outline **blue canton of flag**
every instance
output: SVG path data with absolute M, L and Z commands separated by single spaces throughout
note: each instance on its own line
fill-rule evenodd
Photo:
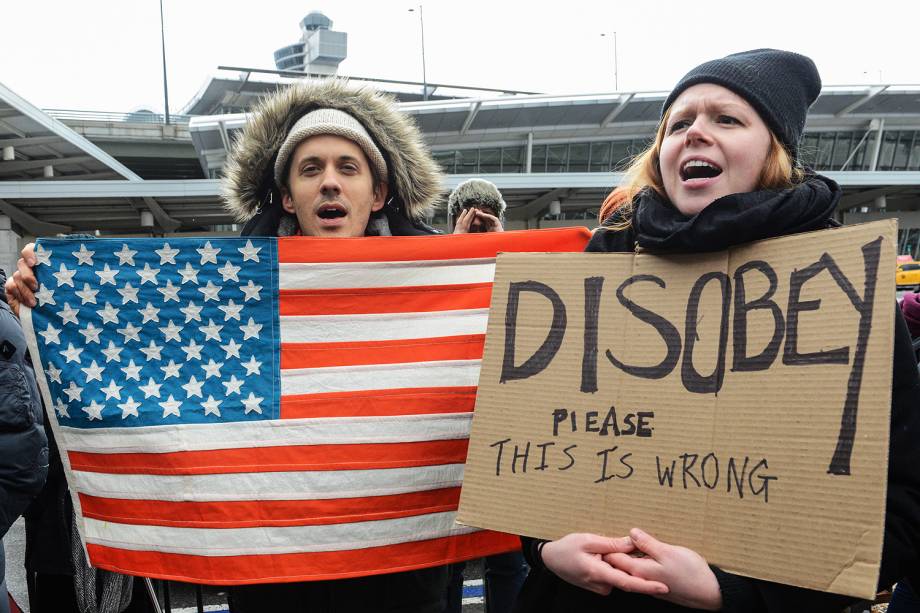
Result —
M 36 275 L 40 284 L 32 319 L 53 409 L 60 425 L 80 428 L 123 427 L 276 419 L 279 414 L 277 263 L 274 242 L 269 239 L 205 238 L 156 240 L 146 239 L 40 240 L 36 247 Z

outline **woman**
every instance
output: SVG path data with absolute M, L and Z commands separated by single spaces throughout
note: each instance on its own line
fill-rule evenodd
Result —
M 800 54 L 761 48 L 701 64 L 684 76 L 665 101 L 655 142 L 631 164 L 625 183 L 606 203 L 602 211 L 603 227 L 596 232 L 586 250 L 598 252 L 631 252 L 638 248 L 654 252 L 687 253 L 719 250 L 754 240 L 831 227 L 840 189 L 833 181 L 800 168 L 796 159 L 807 111 L 820 92 L 820 78 L 813 62 Z M 854 599 L 733 575 L 711 566 L 694 551 L 658 541 L 643 530 L 633 529 L 628 536 L 615 539 L 588 534 L 571 534 L 550 543 L 523 538 L 525 554 L 533 570 L 524 585 L 516 609 L 519 613 L 541 611 L 685 611 L 694 609 L 732 611 L 838 611 Z M 890 586 L 917 564 L 920 527 L 920 445 L 920 384 L 904 320 L 897 314 L 891 440 L 885 540 L 880 585 Z

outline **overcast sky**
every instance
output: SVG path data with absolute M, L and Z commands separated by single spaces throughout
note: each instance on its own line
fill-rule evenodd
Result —
M 662 1 L 605 2 L 573 0 L 555 3 L 517 0 L 440 0 L 423 2 L 428 82 L 562 93 L 597 93 L 614 91 L 612 37 L 600 37 L 601 32 L 617 32 L 619 90 L 667 90 L 689 69 L 700 62 L 741 50 L 762 47 L 786 48 L 814 58 L 826 85 L 882 82 L 920 84 L 920 57 L 917 45 L 920 1 L 888 0 L 855 3 L 800 0 Z M 3 42 L 0 82 L 39 107 L 126 112 L 142 107 L 163 111 L 159 0 L 5 0 L 0 15 L 0 38 Z M 407 12 L 418 2 L 338 0 L 293 1 L 285 0 L 163 0 L 165 17 L 170 111 L 178 113 L 221 65 L 274 69 L 272 51 L 299 40 L 299 20 L 311 10 L 323 11 L 333 22 L 333 29 L 348 32 L 348 58 L 340 65 L 340 74 L 421 81 L 419 12 Z

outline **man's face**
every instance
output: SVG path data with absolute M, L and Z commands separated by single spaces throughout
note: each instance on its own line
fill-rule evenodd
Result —
M 329 237 L 358 237 L 364 235 L 371 213 L 383 207 L 387 192 L 385 183 L 378 184 L 375 189 L 373 174 L 363 150 L 353 141 L 334 135 L 319 135 L 308 138 L 299 144 L 292 155 L 288 176 L 288 187 L 282 190 L 282 203 L 285 210 L 296 215 L 302 234 L 306 236 Z

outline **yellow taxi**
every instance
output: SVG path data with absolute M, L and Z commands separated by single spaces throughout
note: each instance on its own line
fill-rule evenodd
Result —
M 896 283 L 898 287 L 907 286 L 912 286 L 920 289 L 920 262 L 912 262 L 903 262 L 897 266 L 896 279 Z

